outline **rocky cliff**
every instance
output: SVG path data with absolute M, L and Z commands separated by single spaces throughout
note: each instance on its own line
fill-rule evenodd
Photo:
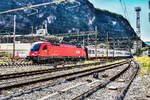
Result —
M 60 33 L 78 32 L 83 31 L 89 31 L 94 30 L 95 26 L 97 26 L 98 30 L 98 35 L 99 39 L 106 39 L 106 35 L 107 31 L 109 33 L 109 37 L 116 38 L 121 40 L 121 37 L 126 38 L 130 40 L 136 37 L 136 35 L 133 29 L 130 25 L 128 21 L 120 15 L 106 11 L 94 8 L 92 4 L 87 0 L 78 0 L 76 1 L 80 2 L 80 6 L 76 6 L 77 4 L 76 2 L 66 3 L 54 4 L 38 7 L 34 9 L 25 9 L 21 11 L 13 12 L 5 14 L 1 14 L 0 17 L 0 31 L 3 32 L 7 31 L 12 33 L 13 29 L 13 15 L 16 14 L 17 16 L 17 21 L 16 19 L 17 25 L 17 34 L 28 34 L 32 31 L 31 26 L 34 26 L 34 29 L 43 27 L 43 26 L 46 22 L 48 25 L 48 31 L 50 34 L 53 33 L 57 34 Z M 23 7 L 27 5 L 31 5 L 43 3 L 51 1 L 55 1 L 53 0 L 0 0 L 0 11 L 2 11 Z M 34 14 L 37 9 L 38 13 Z

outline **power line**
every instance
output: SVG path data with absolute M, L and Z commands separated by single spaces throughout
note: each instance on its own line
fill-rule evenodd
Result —
M 78 3 L 74 6 L 66 8 L 67 9 L 68 9 L 80 6 L 81 5 L 80 2 L 76 1 L 74 2 Z
M 122 1 L 123 0 L 119 0 L 123 11 L 126 18 L 126 14 L 124 8 Z
M 119 0 L 123 11 L 124 13 L 125 19 L 126 17 L 129 21 L 128 11 L 127 10 L 126 4 L 124 0 Z
M 12 12 L 26 9 L 30 9 L 36 7 L 38 7 L 51 4 L 58 4 L 62 2 L 74 2 L 76 0 L 56 0 L 58 1 L 54 1 L 45 3 L 43 3 L 35 5 L 28 5 L 24 7 L 10 10 L 5 11 L 1 12 L 0 13 L 1 14 Z
M 129 19 L 129 17 L 126 5 L 125 1 L 123 0 L 123 3 L 125 10 L 127 17 L 128 21 Z

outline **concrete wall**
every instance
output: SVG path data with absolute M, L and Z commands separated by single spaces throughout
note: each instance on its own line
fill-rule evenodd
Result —
M 147 50 L 142 52 L 142 56 L 148 56 L 149 51 Z
M 15 46 L 15 55 L 18 56 L 22 57 L 30 55 L 29 54 L 29 52 L 32 46 L 32 44 L 30 43 L 16 43 Z M 13 43 L 0 43 L 0 52 L 11 53 L 13 53 Z

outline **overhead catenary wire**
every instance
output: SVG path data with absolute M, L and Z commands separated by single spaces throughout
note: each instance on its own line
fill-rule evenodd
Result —
M 29 9 L 36 7 L 38 7 L 51 4 L 58 4 L 62 2 L 74 2 L 76 0 L 58 0 L 56 1 L 48 2 L 35 5 L 28 5 L 24 7 L 13 9 L 1 12 L 0 13 L 1 14 L 12 12 L 22 10 L 27 9 L 31 8 Z
M 124 13 L 125 18 L 126 17 L 126 13 L 123 5 L 122 0 L 119 0 L 123 11 Z
M 125 10 L 128 21 L 129 19 L 129 17 L 127 7 L 125 1 L 123 0 L 123 3 Z
M 124 13 L 125 19 L 126 17 L 129 21 L 129 17 L 127 9 L 126 4 L 124 0 L 119 0 L 120 3 L 123 11 Z
M 76 1 L 74 2 L 78 3 L 74 6 L 66 8 L 67 9 L 68 9 L 80 6 L 81 5 L 80 2 Z

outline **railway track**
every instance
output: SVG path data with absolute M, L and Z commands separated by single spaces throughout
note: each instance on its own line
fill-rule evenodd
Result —
M 49 63 L 45 63 L 41 64 L 34 63 L 31 61 L 24 59 L 16 59 L 12 60 L 14 59 L 9 59 L 8 61 L 4 59 L 3 62 L 0 62 L 0 68 L 9 68 L 20 67 L 33 66 L 41 66 L 45 65 L 43 66 L 49 65 Z M 60 65 L 62 65 L 62 63 L 59 64 L 59 61 L 58 63 L 57 61 L 58 64 L 55 64 L 50 63 L 51 65 L 55 67 L 55 66 Z M 105 59 L 100 59 L 101 62 L 107 62 L 107 60 Z M 109 59 L 110 62 L 115 61 L 110 59 Z M 67 62 L 63 61 L 66 63 L 69 63 Z M 118 60 L 120 59 L 115 59 Z M 72 63 L 74 63 L 73 61 Z
M 131 68 L 131 62 L 128 66 L 121 71 L 116 74 L 103 83 L 99 84 L 96 86 L 81 94 L 73 98 L 72 100 L 83 100 L 88 98 L 89 99 L 88 100 L 92 99 L 93 100 L 95 98 L 96 100 L 96 98 L 94 95 L 94 98 L 89 98 L 91 96 L 96 92 L 99 91 L 101 91 L 102 88 L 106 88 L 107 85 L 114 81 L 122 75 L 128 70 L 129 70 L 130 66 Z M 121 91 L 115 98 L 115 100 L 123 100 L 123 99 L 125 96 L 129 88 L 137 73 L 139 69 L 139 66 L 137 65 L 136 69 L 132 74 L 130 77 L 130 79 L 127 83 L 127 84 L 124 88 L 119 91 Z M 97 99 L 99 98 L 100 99 L 107 99 L 102 97 L 104 96 L 102 96 L 100 98 L 100 95 Z M 115 90 L 116 90 L 116 88 L 112 88 Z M 106 91 L 105 89 L 104 91 Z M 105 95 L 104 93 L 103 95 Z
M 60 75 L 55 76 L 51 77 L 43 76 L 43 78 L 39 77 L 35 78 L 31 78 L 26 81 L 23 82 L 19 81 L 20 82 L 16 81 L 10 82 L 1 84 L 0 86 L 0 90 L 8 89 L 18 87 L 25 85 L 32 84 L 39 82 L 48 81 L 48 80 L 52 80 L 65 77 L 76 75 L 81 74 L 81 75 L 69 78 L 66 80 L 72 80 L 77 78 L 78 77 L 90 75 L 94 73 L 95 73 L 107 70 L 107 69 L 111 69 L 124 64 L 128 63 L 128 61 L 126 61 L 119 63 L 110 65 L 102 66 L 104 67 L 93 68 L 86 70 L 74 72 Z M 2 78 L 4 79 L 9 78 L 11 78 L 13 77 L 11 76 L 3 75 L 6 76 Z M 18 77 L 18 74 L 15 75 L 17 76 L 13 76 L 14 77 Z M 88 65 L 90 64 L 86 65 L 87 66 L 89 66 L 93 64 Z M 36 73 L 35 71 L 34 75 Z M 22 74 L 23 76 L 25 75 L 23 74 Z M 38 74 L 40 73 L 39 71 Z M 29 73 L 32 74 L 34 73 Z M 7 84 L 9 85 L 6 85 Z M 2 86 L 3 85 L 5 86 Z
M 30 79 L 25 81 L 18 81 L 20 82 L 16 81 L 11 82 L 7 83 L 5 83 L 2 85 L 1 83 L 0 87 L 0 91 L 9 89 L 14 88 L 22 87 L 23 86 L 36 83 L 41 82 L 47 81 L 49 80 L 53 80 L 61 78 L 66 78 L 66 81 L 71 81 L 75 79 L 83 77 L 88 75 L 92 75 L 93 73 L 97 73 L 102 72 L 106 70 L 114 68 L 120 66 L 124 64 L 126 64 L 130 61 L 123 61 L 123 62 L 110 65 L 107 65 L 102 67 L 89 69 L 87 70 L 79 71 L 65 74 L 53 76 L 54 77 L 49 77 L 45 76 L 44 78 L 38 78 L 40 77 Z M 30 91 L 30 92 L 34 90 L 35 89 L 27 91 L 29 92 Z M 37 90 L 40 89 L 42 88 L 37 88 Z M 89 66 L 91 65 L 87 65 L 85 66 Z M 6 84 L 8 85 L 3 85 Z M 23 94 L 22 92 L 21 94 Z
M 85 73 L 86 74 L 81 74 L 76 76 L 70 77 L 66 79 L 68 83 L 74 81 L 76 84 L 75 84 L 70 87 L 69 84 L 65 86 L 68 86 L 62 89 L 58 87 L 59 90 L 58 91 L 43 97 L 37 100 L 47 100 L 51 99 L 51 100 L 55 99 L 58 100 L 60 99 L 67 100 L 65 99 L 70 100 L 75 96 L 73 95 L 76 95 L 80 93 L 80 91 L 84 91 L 91 87 L 93 87 L 93 85 L 91 84 L 99 83 L 103 82 L 104 83 L 102 79 L 100 78 L 101 79 L 97 78 L 94 82 L 94 80 L 88 80 L 92 78 L 89 78 L 89 75 L 94 77 L 94 76 L 93 74 L 89 74 Z M 92 73 L 103 73 L 105 72 L 101 70 L 101 71 L 99 70 L 98 72 L 98 70 Z M 84 79 L 86 80 L 81 82 L 77 80 L 83 78 L 84 78 L 87 77 L 87 79 Z M 118 66 L 120 67 L 119 69 L 123 67 L 123 68 L 126 67 L 127 64 L 123 65 L 122 67 L 122 65 Z M 114 67 L 113 69 L 107 69 L 110 70 L 118 70 L 118 67 Z M 75 81 L 76 78 L 77 82 L 77 84 Z M 113 72 L 112 75 L 114 75 Z M 76 92 L 76 93 L 73 92 L 77 91 Z M 105 71 L 107 71 L 106 69 Z M 52 89 L 51 91 L 53 91 Z
M 85 64 L 75 65 L 63 67 L 57 68 L 51 68 L 42 70 L 38 70 L 25 72 L 14 73 L 8 74 L 0 75 L 0 80 L 9 79 L 21 77 L 35 75 L 43 74 L 48 73 L 59 71 L 72 69 L 73 68 L 81 68 L 94 65 L 99 65 L 105 62 L 97 62 L 95 63 Z
M 139 64 L 134 61 L 135 65 L 136 63 L 136 68 L 137 68 L 130 77 L 130 80 L 128 81 L 126 86 L 121 90 L 120 94 L 116 96 L 116 100 L 120 100 L 124 99 L 125 96 L 129 88 L 137 74 L 140 67 Z
M 39 65 L 37 64 L 33 64 L 32 62 L 25 59 L 8 59 L 10 60 L 6 59 L 1 59 L 0 68 L 8 68 L 19 67 L 28 66 L 35 65 Z

